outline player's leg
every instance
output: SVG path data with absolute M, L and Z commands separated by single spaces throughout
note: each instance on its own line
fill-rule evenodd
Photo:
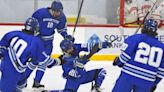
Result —
M 82 78 L 74 78 L 71 77 L 67 78 L 64 90 L 44 90 L 41 92 L 77 92 L 78 89 L 80 85 L 82 80 L 84 79 Z
M 106 74 L 106 70 L 102 68 L 100 69 L 96 69 L 89 71 L 88 70 L 85 76 L 85 81 L 84 79 L 83 84 L 90 82 L 93 82 L 94 80 L 95 83 L 92 88 L 94 89 L 92 90 L 97 90 L 98 92 L 102 89 L 100 89 L 102 83 L 105 78 Z
M 5 92 L 14 92 L 16 89 L 17 83 L 19 80 L 20 76 L 21 76 L 19 72 L 16 71 L 11 62 L 12 61 L 9 61 L 3 60 L 1 64 L 1 69 L 2 75 L 0 83 L 1 87 L 0 85 L 0 91 Z
M 148 86 L 148 88 L 142 87 L 140 86 L 141 87 L 136 86 L 138 87 L 135 87 L 134 91 L 135 90 L 134 92 L 151 92 L 151 90 Z M 143 84 L 143 86 L 144 86 L 144 85 Z
M 34 81 L 33 88 L 40 88 L 45 86 L 41 84 L 40 83 L 42 78 L 43 78 L 45 70 L 46 70 L 47 66 L 38 65 L 38 68 L 36 72 L 36 77 L 35 75 Z M 51 55 L 52 51 L 53 45 L 51 41 L 46 42 L 44 43 L 45 47 L 45 51 L 47 55 Z
M 141 79 L 135 78 L 136 81 L 134 81 L 135 85 L 134 91 L 135 90 L 134 92 L 152 92 L 151 89 L 154 85 L 154 83 L 152 82 Z
M 116 83 L 113 88 L 112 91 L 113 92 L 131 92 L 131 91 L 133 88 L 134 87 L 132 83 L 130 77 L 129 79 L 128 75 L 121 73 L 119 77 L 116 82 Z
M 66 84 L 65 85 L 64 92 L 77 92 L 78 89 L 83 79 L 83 77 L 79 77 L 81 78 L 67 78 Z

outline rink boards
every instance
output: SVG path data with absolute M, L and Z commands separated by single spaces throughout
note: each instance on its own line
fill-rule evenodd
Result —
M 125 28 L 119 27 L 102 27 L 98 26 L 100 27 L 93 26 L 95 27 L 85 26 L 87 27 L 83 26 L 81 27 L 77 27 L 74 35 L 75 39 L 75 43 L 87 43 L 88 39 L 93 35 L 95 34 L 96 35 L 102 40 L 100 41 L 106 41 L 110 42 L 114 39 L 118 38 L 117 40 L 112 43 L 112 47 L 110 48 L 103 49 L 96 54 L 90 59 L 96 61 L 103 60 L 110 61 L 114 59 L 114 58 L 120 54 L 120 50 L 122 47 L 123 41 L 129 36 L 135 33 L 137 27 L 123 27 Z M 61 35 L 56 32 L 55 33 L 53 45 L 54 46 L 53 48 L 52 57 L 57 57 L 62 53 L 60 49 L 59 44 L 63 39 Z M 9 26 L 2 26 L 1 24 L 0 29 L 1 33 L 0 38 L 6 33 L 13 30 L 20 30 L 24 27 L 19 25 L 17 26 L 13 26 L 7 25 Z M 164 42 L 164 31 L 163 29 L 159 29 L 161 30 L 158 30 L 159 34 L 158 39 L 162 42 Z M 71 35 L 74 27 L 70 27 L 69 25 L 68 29 L 68 33 Z M 81 55 L 86 54 L 85 52 L 82 52 Z

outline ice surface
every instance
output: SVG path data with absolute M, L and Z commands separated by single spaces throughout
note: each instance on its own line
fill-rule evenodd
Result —
M 108 61 L 92 61 L 86 64 L 88 65 L 85 66 L 87 70 L 89 70 L 97 68 L 102 68 L 102 67 L 106 69 L 107 71 L 107 75 L 102 85 L 102 88 L 104 88 L 103 92 L 111 92 L 112 89 L 114 85 L 116 80 L 118 77 L 120 73 L 120 71 L 121 69 L 117 67 L 112 66 L 112 62 Z M 41 82 L 41 84 L 45 84 L 45 89 L 63 89 L 66 81 L 62 77 L 62 71 L 61 66 L 56 66 L 50 69 L 46 69 L 45 75 L 44 76 Z M 32 89 L 33 80 L 35 73 L 34 71 L 28 80 L 28 84 L 27 88 L 24 89 L 23 92 L 37 92 L 35 89 Z M 79 87 L 78 92 L 90 92 L 91 88 L 91 83 L 86 83 L 88 84 L 84 84 Z M 158 89 L 154 92 L 164 92 L 162 89 L 163 87 L 164 89 L 164 81 L 161 81 L 157 88 Z M 38 92 L 41 92 L 39 90 Z

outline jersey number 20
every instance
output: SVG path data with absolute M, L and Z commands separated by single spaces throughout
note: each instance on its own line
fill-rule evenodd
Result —
M 159 67 L 160 64 L 162 59 L 163 54 L 163 50 L 161 48 L 157 47 L 150 47 L 147 43 L 141 42 L 138 46 L 138 51 L 137 49 L 136 55 L 134 59 L 134 61 L 139 62 L 145 64 L 147 64 L 154 67 Z

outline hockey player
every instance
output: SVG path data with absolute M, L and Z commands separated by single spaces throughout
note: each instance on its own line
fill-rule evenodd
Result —
M 150 18 L 152 18 L 158 22 L 159 25 L 159 29 L 161 27 L 164 22 L 164 1 L 162 0 L 160 0 L 162 1 L 157 4 L 158 5 L 154 10 L 150 16 Z
M 36 37 L 39 33 L 39 24 L 36 18 L 28 18 L 25 24 L 25 29 L 21 30 L 23 31 L 17 30 L 13 31 L 8 33 L 4 35 L 0 42 L 0 57 L 2 60 L 0 67 L 0 72 L 1 70 L 2 74 L 0 82 L 0 92 L 19 92 L 22 90 L 16 85 L 20 83 L 18 82 L 23 79 L 27 79 L 28 78 L 24 78 L 24 72 L 27 68 L 32 69 L 34 69 L 37 64 L 40 63 L 37 61 L 39 61 L 45 64 L 45 62 L 50 62 L 51 59 L 53 61 L 50 57 L 51 56 L 45 56 L 44 51 L 44 49 L 42 41 L 41 42 L 40 38 Z M 29 62 L 30 57 L 33 61 L 34 59 L 34 62 Z M 27 66 L 28 62 L 30 64 Z M 23 86 L 22 84 L 21 86 Z M 55 62 L 55 59 L 54 61 Z
M 106 74 L 106 70 L 102 69 L 104 68 L 89 70 L 91 71 L 86 71 L 84 67 L 85 65 L 89 60 L 89 59 L 91 56 L 102 48 L 107 48 L 108 44 L 108 42 L 102 42 L 104 43 L 97 45 L 99 44 L 93 45 L 97 47 L 91 50 L 89 55 L 85 55 L 82 57 L 79 56 L 79 53 L 82 51 L 88 51 L 88 49 L 87 45 L 77 44 L 73 44 L 73 42 L 69 40 L 63 40 L 60 44 L 60 46 L 63 52 L 63 55 L 59 58 L 63 61 L 62 64 L 62 68 L 64 72 L 63 71 L 63 76 L 66 80 L 65 88 L 62 91 L 63 92 L 77 92 L 78 89 L 81 84 L 89 83 L 94 81 L 95 83 L 92 88 L 96 91 L 94 92 L 101 92 L 101 88 L 100 87 L 104 79 Z M 60 91 L 54 90 L 49 92 L 61 92 L 61 89 Z M 41 92 L 45 92 L 47 91 L 43 91 Z
M 40 38 L 43 40 L 45 48 L 46 54 L 51 55 L 53 47 L 53 42 L 55 30 L 56 29 L 58 33 L 60 33 L 63 37 L 67 39 L 68 38 L 75 39 L 72 36 L 67 34 L 67 28 L 66 17 L 64 13 L 63 12 L 63 6 L 61 2 L 59 1 L 61 0 L 54 0 L 51 5 L 51 7 L 38 9 L 38 10 L 33 13 L 32 17 L 36 18 L 37 19 L 38 19 L 40 26 Z M 40 83 L 45 71 L 46 67 L 43 68 L 42 65 L 39 64 L 37 68 L 38 68 L 36 72 L 36 77 L 35 75 L 34 81 L 33 88 L 38 88 L 43 87 L 45 86 L 40 84 Z
M 125 4 L 124 13 L 124 21 L 125 25 L 127 22 L 128 24 L 131 23 L 132 24 L 133 22 L 133 24 L 138 22 L 138 14 L 137 16 L 138 12 L 137 5 L 137 1 L 135 0 L 125 0 Z
M 139 22 L 142 23 L 143 23 L 144 16 L 150 11 L 153 6 L 153 4 L 154 4 L 156 0 L 137 0 L 137 5 L 138 3 L 137 7 L 138 5 L 138 14 Z M 154 6 L 154 8 L 155 8 L 155 7 Z M 154 15 L 153 14 L 153 16 L 154 16 Z
M 135 0 L 125 0 L 124 5 L 124 24 L 136 24 L 138 21 L 138 12 L 137 1 Z M 118 21 L 120 18 L 120 7 L 119 7 L 117 12 L 118 16 Z
M 151 19 L 149 19 L 145 21 L 143 29 L 141 34 L 136 34 L 129 37 L 124 41 L 124 47 L 120 56 L 115 59 L 113 65 L 116 65 L 123 68 L 120 75 L 112 91 L 113 92 L 154 92 L 155 89 L 157 85 L 164 76 L 164 46 L 161 42 L 160 43 L 156 37 L 157 35 L 157 22 Z

